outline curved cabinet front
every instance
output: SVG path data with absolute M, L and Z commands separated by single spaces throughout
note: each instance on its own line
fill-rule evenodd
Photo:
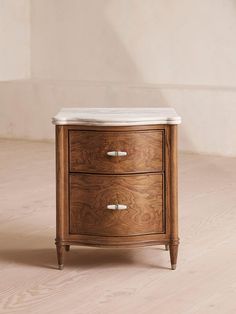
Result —
M 150 172 L 163 171 L 163 154 L 164 134 L 163 130 L 150 130 L 137 132 L 133 131 L 114 132 L 110 131 L 85 131 L 69 130 L 69 162 L 70 172 L 99 173 L 112 173 L 116 174 L 144 172 Z
M 69 179 L 70 198 L 69 205 L 69 218 L 70 216 L 69 230 L 70 234 L 97 236 L 129 236 L 151 234 L 159 234 L 165 232 L 165 206 L 163 197 L 164 177 L 160 172 L 153 174 L 121 175 L 105 175 L 83 174 L 70 174 Z

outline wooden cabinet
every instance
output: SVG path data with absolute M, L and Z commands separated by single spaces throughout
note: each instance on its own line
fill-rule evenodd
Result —
M 64 251 L 69 249 L 71 245 L 84 245 L 122 247 L 130 246 L 163 245 L 170 249 L 170 254 L 172 269 L 176 268 L 177 253 L 179 241 L 178 234 L 177 199 L 177 127 L 177 123 L 155 123 L 143 125 L 120 125 L 120 123 L 112 123 L 115 125 L 87 125 L 80 119 L 79 108 L 76 120 L 67 121 L 58 119 L 54 121 L 56 125 L 56 166 L 57 188 L 57 228 L 56 241 L 59 269 L 63 269 L 64 259 Z

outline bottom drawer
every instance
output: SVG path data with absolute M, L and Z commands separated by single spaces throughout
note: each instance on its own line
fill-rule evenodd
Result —
M 165 228 L 164 219 L 163 184 L 163 174 L 117 175 L 71 174 L 69 178 L 69 187 L 70 199 L 69 206 L 70 224 L 69 229 L 71 234 L 82 234 L 104 236 L 126 236 L 159 233 L 163 233 Z

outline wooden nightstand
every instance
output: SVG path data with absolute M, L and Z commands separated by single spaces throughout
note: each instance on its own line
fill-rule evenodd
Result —
M 71 245 L 83 245 L 113 247 L 128 247 L 164 244 L 169 249 L 172 269 L 176 268 L 177 255 L 179 240 L 178 236 L 177 197 L 177 125 L 182 121 L 172 108 L 67 108 L 62 110 L 53 118 L 53 122 L 56 126 L 56 176 L 57 188 L 56 243 L 59 269 L 63 269 L 64 250 L 69 251 Z

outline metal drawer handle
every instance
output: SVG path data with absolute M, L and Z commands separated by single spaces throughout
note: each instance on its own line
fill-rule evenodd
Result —
M 107 209 L 116 210 L 124 210 L 128 208 L 127 205 L 117 204 L 113 204 L 115 205 L 107 205 Z
M 126 156 L 127 154 L 127 152 L 119 151 L 111 151 L 107 152 L 107 155 L 110 156 Z

